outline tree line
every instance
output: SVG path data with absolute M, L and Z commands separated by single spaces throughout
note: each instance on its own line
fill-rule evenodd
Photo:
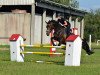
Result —
M 90 12 L 86 14 L 85 19 L 85 25 L 84 32 L 84 36 L 87 40 L 89 38 L 89 34 L 93 35 L 92 36 L 92 41 L 95 41 L 99 39 L 100 41 L 100 9 L 95 9 L 97 10 L 90 10 Z
M 76 0 L 49 0 L 57 3 L 63 4 L 67 6 L 69 6 L 75 8 L 79 8 L 79 2 Z

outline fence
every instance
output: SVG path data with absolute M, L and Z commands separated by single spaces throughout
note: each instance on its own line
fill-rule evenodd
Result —
M 16 33 L 20 34 L 27 37 L 24 37 L 28 39 L 27 40 L 25 43 L 29 44 L 30 38 L 30 23 L 31 15 L 29 13 L 23 14 L 19 14 L 15 13 L 17 14 L 13 13 L 0 13 L 0 39 L 3 39 L 1 40 L 0 40 L 0 44 L 8 44 L 9 42 L 9 40 L 8 40 L 11 35 Z M 6 36 L 6 40 L 5 38 Z

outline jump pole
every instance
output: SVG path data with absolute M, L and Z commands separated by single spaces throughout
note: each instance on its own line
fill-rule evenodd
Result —
M 55 52 L 57 53 L 51 52 L 53 53 L 49 52 L 21 52 L 19 53 L 26 54 L 36 54 L 49 55 L 51 54 L 56 55 L 64 55 L 64 53 L 59 53 Z
M 51 52 L 56 52 L 56 48 L 50 48 L 50 52 L 53 53 Z M 50 34 L 50 38 L 52 37 L 53 37 L 54 29 Z M 51 38 L 50 40 L 50 46 L 53 46 L 53 43 L 52 45 Z M 56 44 L 56 41 L 54 41 L 54 44 Z M 51 54 L 50 56 L 52 56 Z
M 72 32 L 74 35 L 78 35 L 78 28 L 72 28 Z
M 81 52 L 81 46 L 82 42 L 79 36 L 77 35 L 70 35 L 66 40 L 66 45 L 67 43 L 65 53 L 65 61 L 64 65 L 67 66 L 80 66 Z M 9 41 L 10 39 L 10 53 L 11 61 L 24 62 L 24 54 L 57 54 L 58 56 L 58 54 L 62 55 L 64 53 L 55 53 L 51 52 L 53 53 L 43 52 L 24 52 L 24 47 L 21 47 L 21 45 L 25 44 L 23 43 L 23 39 L 21 35 L 19 34 L 14 34 L 10 37 Z
M 37 48 L 41 47 L 46 48 L 65 48 L 65 46 L 47 46 L 35 45 L 26 45 L 24 44 L 19 47 L 32 47 Z

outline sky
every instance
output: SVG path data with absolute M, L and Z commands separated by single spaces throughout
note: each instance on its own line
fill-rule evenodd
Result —
M 96 9 L 100 8 L 100 0 L 76 0 L 79 1 L 79 8 L 82 9 L 89 11 L 91 9 L 95 10 Z

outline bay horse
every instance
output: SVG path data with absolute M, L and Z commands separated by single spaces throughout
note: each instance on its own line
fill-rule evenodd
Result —
M 62 44 L 66 45 L 66 38 L 70 35 L 67 35 L 66 30 L 66 28 L 64 26 L 60 25 L 61 24 L 57 21 L 53 20 L 48 20 L 50 21 L 46 22 L 47 24 L 46 29 L 47 27 L 46 34 L 48 37 L 50 33 L 54 30 L 53 37 L 51 37 L 51 44 L 52 42 L 53 46 L 57 46 L 55 45 L 53 40 L 55 40 L 59 42 L 58 46 L 60 46 Z M 87 42 L 86 39 L 82 39 L 82 47 L 86 52 L 89 56 L 90 55 L 94 53 L 94 52 L 91 51 Z M 70 32 L 69 34 L 71 35 L 75 35 L 74 34 Z
M 54 30 L 53 37 L 51 37 L 51 44 L 52 42 L 53 46 L 56 46 L 53 41 L 54 40 L 58 41 L 59 42 L 58 46 L 60 46 L 62 44 L 66 44 L 66 40 L 65 42 L 67 35 L 65 31 L 65 27 L 64 27 L 59 24 L 60 23 L 54 20 L 52 20 L 45 23 L 47 23 L 46 29 L 47 27 L 46 34 L 48 37 L 50 33 Z

